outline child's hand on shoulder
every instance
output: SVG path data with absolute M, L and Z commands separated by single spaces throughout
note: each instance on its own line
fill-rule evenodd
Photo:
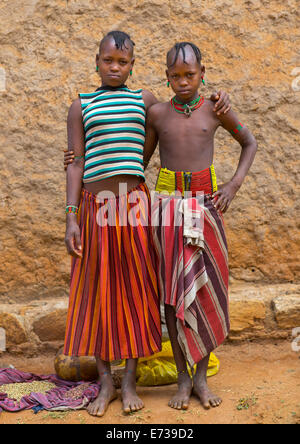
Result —
M 210 98 L 211 101 L 215 102 L 214 108 L 214 112 L 216 112 L 218 116 L 219 115 L 226 114 L 231 108 L 230 99 L 228 94 L 224 91 L 221 90 L 217 92 L 212 94 Z
M 218 190 L 212 195 L 212 200 L 214 205 L 217 210 L 223 212 L 221 213 L 225 213 L 228 209 L 230 205 L 238 190 L 238 187 L 231 181 L 227 182 L 218 186 Z

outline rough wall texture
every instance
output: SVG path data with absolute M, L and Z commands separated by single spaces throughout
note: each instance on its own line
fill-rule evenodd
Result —
M 204 91 L 206 95 L 220 87 L 230 94 L 233 107 L 257 137 L 259 150 L 251 171 L 226 217 L 230 256 L 231 282 L 285 283 L 299 280 L 299 202 L 297 191 L 299 180 L 299 85 L 300 66 L 299 5 L 297 0 L 237 0 L 233 2 L 226 0 L 129 0 L 125 1 L 65 0 L 1 0 L 0 7 L 1 26 L 0 31 L 0 97 L 1 103 L 0 126 L 0 211 L 0 303 L 64 296 L 67 292 L 70 262 L 64 246 L 65 175 L 62 166 L 62 151 L 66 145 L 66 120 L 68 108 L 78 92 L 92 92 L 99 84 L 95 68 L 95 56 L 101 36 L 111 29 L 127 30 L 136 42 L 136 65 L 129 85 L 151 89 L 162 100 L 168 99 L 170 92 L 165 84 L 165 53 L 176 40 L 194 41 L 202 49 L 207 83 Z M 236 169 L 240 146 L 221 129 L 217 135 L 215 147 L 215 165 L 219 183 L 228 180 Z M 148 175 L 149 184 L 153 187 L 159 163 L 157 155 L 153 159 Z

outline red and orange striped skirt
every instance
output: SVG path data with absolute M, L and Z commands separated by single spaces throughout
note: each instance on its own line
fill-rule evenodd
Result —
M 82 258 L 72 258 L 69 306 L 64 349 L 64 354 L 76 356 L 95 356 L 106 361 L 134 358 L 149 356 L 161 350 L 161 336 L 160 313 L 157 278 L 155 270 L 156 259 L 151 230 L 150 194 L 146 185 L 141 184 L 127 193 L 98 202 L 97 196 L 83 189 L 78 215 L 83 252 Z
M 224 341 L 228 334 L 230 326 L 229 319 L 228 294 L 228 254 L 223 217 L 221 213 L 215 209 L 210 197 L 217 187 L 213 166 L 204 170 L 192 173 L 182 172 L 174 172 L 166 169 L 161 169 L 157 180 L 155 200 L 153 204 L 152 218 L 154 241 L 159 255 L 158 278 L 161 298 L 164 303 L 174 307 L 177 319 L 178 341 L 190 365 L 198 363 Z

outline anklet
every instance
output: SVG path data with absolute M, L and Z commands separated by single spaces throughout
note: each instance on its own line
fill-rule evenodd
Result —
M 184 374 L 188 373 L 188 370 L 184 370 L 180 371 L 177 371 L 177 375 Z
M 189 376 L 189 371 L 187 368 L 186 370 L 178 371 L 177 370 L 177 374 L 178 376 L 182 374 L 188 374 Z M 190 366 L 190 371 L 193 378 L 194 376 L 194 371 L 193 367 Z

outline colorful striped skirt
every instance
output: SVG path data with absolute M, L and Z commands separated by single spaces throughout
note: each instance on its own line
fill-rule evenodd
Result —
M 177 320 L 178 340 L 189 364 L 193 365 L 201 360 L 225 340 L 229 330 L 228 295 L 228 260 L 227 245 L 222 214 L 215 209 L 210 196 L 217 188 L 213 166 L 202 171 L 194 173 L 180 172 L 173 172 L 164 168 L 160 170 L 152 203 L 152 219 L 154 239 L 159 258 L 158 277 L 161 296 L 163 302 L 175 308 Z
M 150 196 L 146 184 L 141 184 L 127 193 L 99 201 L 99 197 L 83 189 L 78 216 L 83 252 L 82 258 L 72 258 L 69 306 L 64 349 L 64 354 L 76 356 L 95 356 L 105 361 L 143 357 L 149 356 L 161 350 L 161 332 L 158 288 L 156 270 L 156 258 L 150 223 Z

